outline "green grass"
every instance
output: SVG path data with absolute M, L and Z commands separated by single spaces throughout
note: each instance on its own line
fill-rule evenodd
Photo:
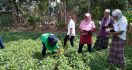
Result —
M 63 37 L 66 35 L 63 33 L 55 33 L 61 41 L 59 41 L 58 44 L 61 48 L 60 47 L 60 52 L 61 53 L 52 55 L 48 50 L 45 58 L 41 55 L 42 45 L 40 41 L 40 39 L 41 33 L 25 32 L 0 32 L 0 36 L 3 38 L 4 44 L 7 47 L 4 49 L 0 49 L 0 70 L 108 70 L 110 66 L 107 61 L 108 53 L 108 49 L 100 51 L 95 51 L 92 53 L 87 52 L 86 49 L 86 44 L 85 46 L 82 54 L 78 54 L 77 51 L 79 39 L 79 37 L 78 35 L 75 39 L 75 47 L 71 48 L 70 46 L 69 48 L 69 41 L 67 47 L 67 48 L 65 51 L 62 47 L 62 43 L 60 42 L 63 41 Z M 125 54 L 126 70 L 131 70 L 132 68 L 132 46 L 128 46 L 126 47 L 125 48 Z M 116 66 L 112 66 L 113 69 L 111 70 L 116 70 L 117 67 Z

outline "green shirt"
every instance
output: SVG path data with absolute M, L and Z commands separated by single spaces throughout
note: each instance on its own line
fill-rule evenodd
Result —
M 57 46 L 57 44 L 54 46 L 50 45 L 48 42 L 48 38 L 51 33 L 44 33 L 46 34 L 42 34 L 41 39 L 42 43 L 44 43 L 46 48 L 50 51 L 52 52 L 53 51 L 57 51 L 55 50 L 60 47 Z

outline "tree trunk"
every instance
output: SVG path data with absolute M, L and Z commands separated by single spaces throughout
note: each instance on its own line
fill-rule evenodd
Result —
M 88 12 L 91 13 L 91 0 L 88 0 Z

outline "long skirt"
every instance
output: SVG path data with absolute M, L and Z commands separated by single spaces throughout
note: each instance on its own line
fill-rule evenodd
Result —
M 98 50 L 104 49 L 108 47 L 108 43 L 109 39 L 108 37 L 98 36 L 96 41 L 94 45 L 94 47 L 97 51 Z
M 110 47 L 109 54 L 109 63 L 114 64 L 116 64 L 121 67 L 124 67 L 124 63 L 125 65 L 124 60 L 124 52 L 125 40 L 123 40 L 119 38 L 116 36 L 114 36 L 112 40 L 112 46 Z

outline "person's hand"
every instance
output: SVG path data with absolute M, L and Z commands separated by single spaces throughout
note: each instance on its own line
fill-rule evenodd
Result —
M 88 35 L 88 33 L 83 33 L 82 31 L 81 35 Z
M 88 31 L 83 31 L 82 30 L 81 35 L 88 35 Z
M 92 31 L 90 29 L 88 32 L 88 35 L 92 35 Z
M 90 33 L 93 31 L 91 30 L 87 31 Z
M 116 32 L 112 32 L 114 36 L 115 35 L 118 36 L 118 33 Z
M 58 48 L 56 53 L 59 54 L 60 54 L 61 51 L 60 48 Z
M 108 28 L 106 28 L 106 32 L 109 33 L 110 31 L 110 29 Z
M 80 32 L 83 32 L 82 28 L 81 30 L 80 28 Z
M 108 32 L 108 34 L 119 35 L 115 32 Z
M 91 32 L 96 32 L 96 29 L 94 28 L 92 28 Z
M 109 32 L 111 31 L 107 32 L 109 34 L 113 34 L 113 32 Z

